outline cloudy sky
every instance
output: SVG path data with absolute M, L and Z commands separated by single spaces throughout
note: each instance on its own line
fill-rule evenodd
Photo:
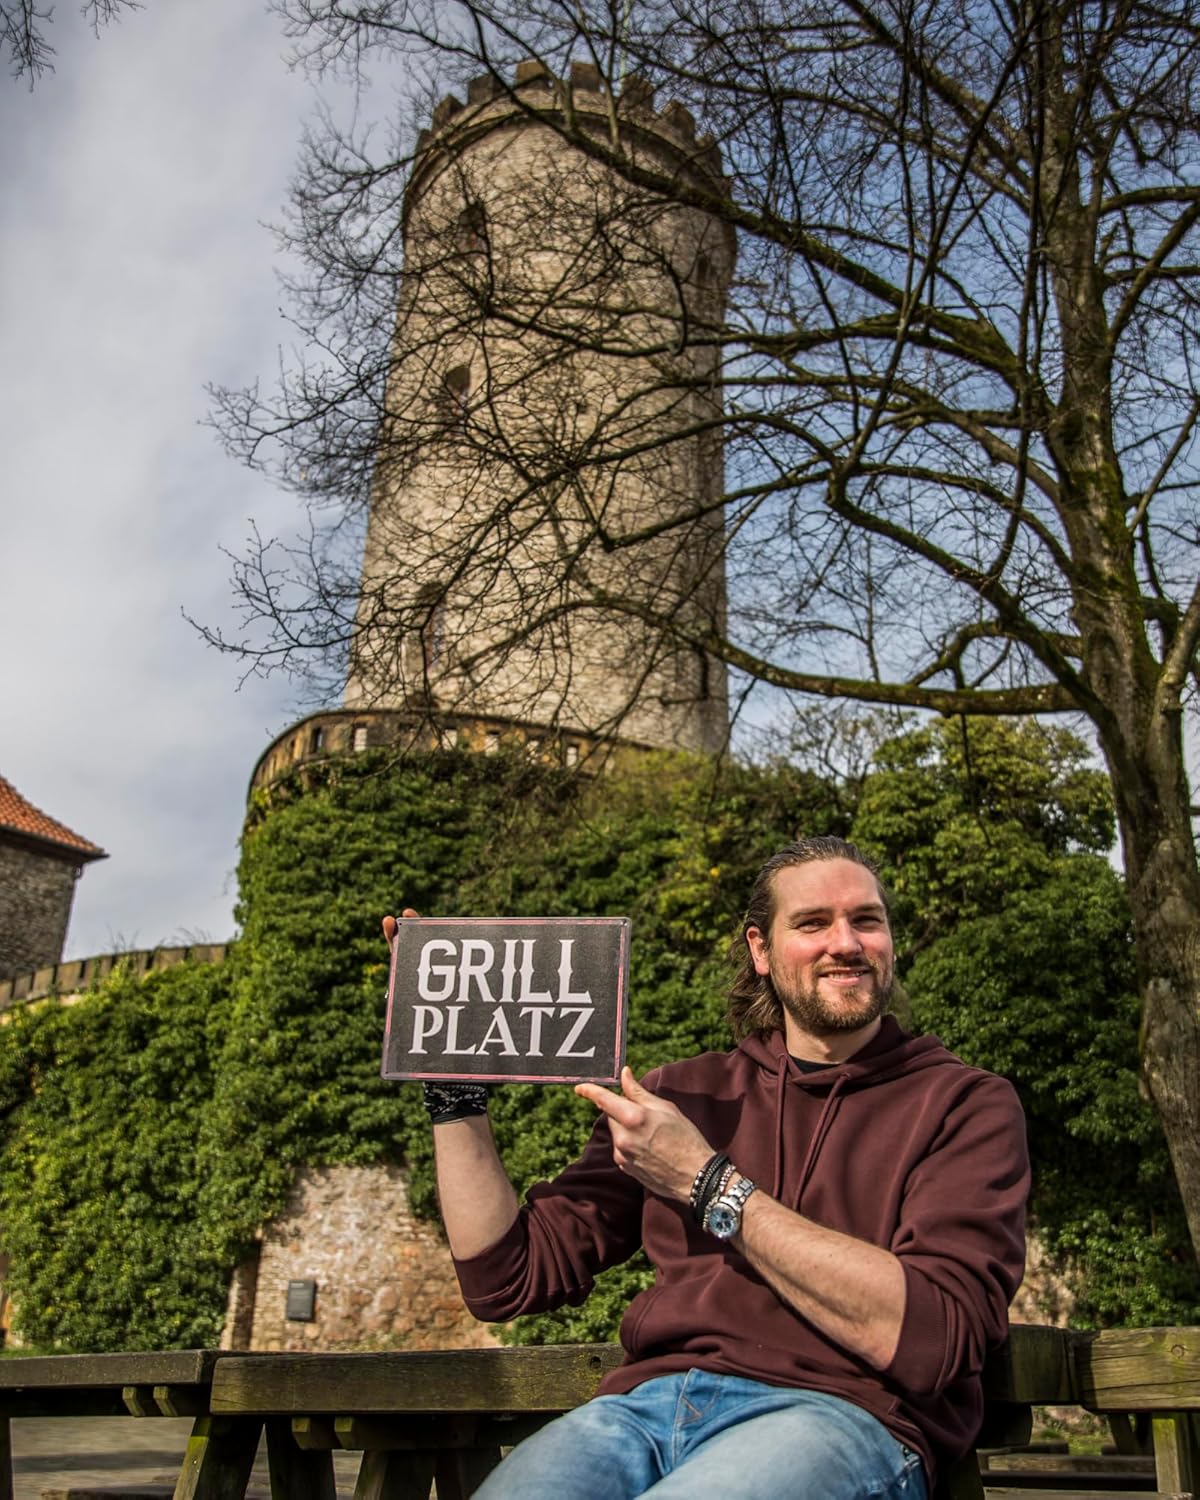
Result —
M 247 780 L 261 749 L 296 715 L 294 690 L 282 681 L 239 683 L 237 663 L 206 648 L 180 611 L 216 624 L 233 622 L 224 546 L 238 550 L 252 517 L 268 535 L 294 523 L 296 503 L 233 464 L 203 425 L 206 380 L 239 384 L 270 373 L 288 332 L 278 313 L 277 252 L 263 221 L 277 220 L 314 94 L 306 78 L 286 67 L 280 25 L 251 0 L 154 0 L 94 39 L 72 3 L 62 0 L 51 31 L 57 69 L 33 89 L 0 77 L 0 475 L 0 577 L 4 578 L 0 655 L 0 770 L 26 798 L 108 851 L 109 859 L 87 868 L 78 888 L 66 956 L 232 934 L 236 849 Z

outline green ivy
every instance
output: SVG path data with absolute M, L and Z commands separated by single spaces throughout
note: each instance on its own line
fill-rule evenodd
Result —
M 138 980 L 120 972 L 78 1004 L 18 1007 L 0 1030 L 0 1236 L 11 1263 L 7 1278 L 24 1338 L 44 1348 L 104 1349 L 211 1345 L 221 1325 L 228 1276 L 262 1224 L 280 1212 L 299 1164 L 404 1162 L 416 1213 L 436 1214 L 429 1128 L 417 1087 L 379 1079 L 386 964 L 378 917 L 408 904 L 432 915 L 622 914 L 633 918 L 629 1058 L 636 1071 L 729 1042 L 723 1018 L 727 947 L 761 858 L 798 831 L 844 833 L 857 799 L 854 834 L 879 854 L 900 895 L 909 983 L 920 1017 L 965 1056 L 1012 1076 L 1026 1101 L 1038 1174 L 1035 1207 L 1046 1242 L 1087 1283 L 1086 1313 L 1105 1321 L 1193 1316 L 1197 1288 L 1160 1139 L 1136 1088 L 1136 1019 L 1123 888 L 1097 851 L 1111 835 L 1111 809 L 1074 740 L 1030 740 L 1019 726 L 950 725 L 922 728 L 885 745 L 858 798 L 788 764 L 749 768 L 665 754 L 639 756 L 590 781 L 513 756 L 446 752 L 393 760 L 375 753 L 301 770 L 251 801 L 240 860 L 239 943 L 222 968 L 185 965 Z M 500 1151 L 519 1191 L 554 1172 L 581 1148 L 595 1113 L 568 1089 L 512 1086 L 494 1091 L 492 1114 Z M 642 1258 L 604 1275 L 585 1307 L 519 1320 L 508 1336 L 525 1343 L 611 1337 L 629 1298 L 651 1275 Z

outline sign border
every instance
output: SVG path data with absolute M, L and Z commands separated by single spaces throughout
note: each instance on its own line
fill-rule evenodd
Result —
M 396 963 L 401 931 L 407 926 L 538 926 L 555 925 L 616 927 L 620 929 L 613 1053 L 624 1065 L 628 1000 L 627 992 L 632 922 L 628 917 L 441 917 L 397 918 L 397 934 L 391 946 L 381 1077 L 389 1082 L 564 1083 L 591 1082 L 603 1085 L 617 1085 L 620 1075 L 498 1073 L 456 1073 L 423 1071 L 387 1072 L 395 1005 Z

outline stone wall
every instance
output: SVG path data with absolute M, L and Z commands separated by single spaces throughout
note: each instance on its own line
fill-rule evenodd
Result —
M 447 1247 L 436 1226 L 414 1218 L 408 1204 L 406 1175 L 395 1166 L 357 1167 L 301 1168 L 283 1215 L 264 1228 L 256 1267 L 241 1266 L 232 1283 L 224 1346 L 266 1351 L 472 1348 L 493 1346 L 497 1341 L 490 1327 L 476 1322 L 464 1309 Z M 310 1279 L 317 1283 L 313 1321 L 290 1321 L 286 1316 L 289 1282 Z
M 6 980 L 58 961 L 62 953 L 79 866 L 75 858 L 63 858 L 22 845 L 0 842 L 0 980 Z

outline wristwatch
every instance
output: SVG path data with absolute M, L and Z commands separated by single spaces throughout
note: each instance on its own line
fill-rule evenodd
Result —
M 704 1228 L 720 1240 L 729 1240 L 737 1234 L 741 1227 L 744 1205 L 756 1188 L 756 1183 L 744 1176 L 740 1176 L 710 1204 L 704 1219 Z

